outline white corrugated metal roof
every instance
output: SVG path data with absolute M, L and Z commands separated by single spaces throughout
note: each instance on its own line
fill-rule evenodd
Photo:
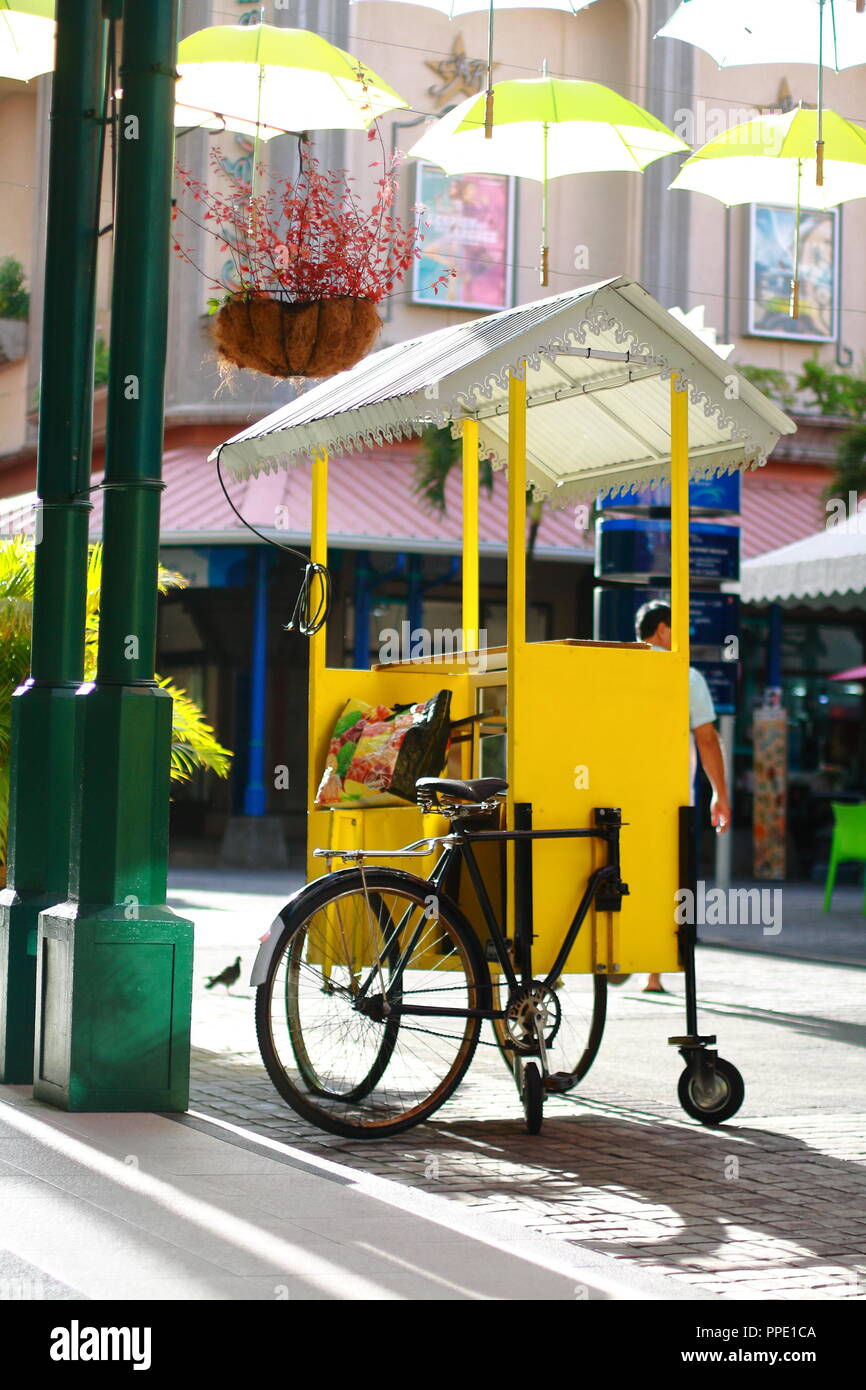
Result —
M 691 470 L 694 476 L 762 464 L 782 433 L 794 433 L 795 424 L 632 279 L 621 277 L 463 323 L 372 353 L 350 371 L 323 382 L 220 446 L 222 464 L 237 478 L 285 467 L 322 449 L 341 454 L 395 440 L 470 417 L 480 419 L 482 448 L 493 456 L 495 466 L 504 466 L 507 444 L 508 372 L 527 367 L 527 469 L 537 493 L 558 504 L 607 484 L 659 481 L 668 475 L 670 456 L 670 376 L 675 375 L 688 387 Z

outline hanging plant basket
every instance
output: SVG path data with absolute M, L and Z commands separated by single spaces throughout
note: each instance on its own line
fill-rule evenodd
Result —
M 246 368 L 277 378 L 326 378 L 353 367 L 374 344 L 382 325 L 376 306 L 391 293 L 421 255 L 422 221 L 417 208 L 406 227 L 392 214 L 396 194 L 398 155 L 379 163 L 371 206 L 364 207 L 355 191 L 353 178 L 344 171 L 323 171 L 302 141 L 296 178 L 268 180 L 259 192 L 215 151 L 210 181 L 179 170 L 190 207 L 180 197 L 174 211 L 196 228 L 201 238 L 215 240 L 220 254 L 228 257 L 217 277 L 206 276 L 219 294 L 209 300 L 213 335 L 221 369 Z M 198 270 L 201 251 L 188 249 L 175 237 L 177 254 Z M 434 294 L 455 272 L 448 270 L 431 283 Z
M 368 299 L 348 297 L 329 298 L 305 303 L 291 303 L 267 297 L 244 298 L 240 295 L 224 304 L 213 320 L 213 334 L 221 365 L 252 369 L 279 378 L 299 377 L 324 378 L 348 369 L 357 363 L 374 343 L 382 324 L 374 304 Z

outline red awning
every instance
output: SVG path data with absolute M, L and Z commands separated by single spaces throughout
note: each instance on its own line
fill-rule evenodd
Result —
M 331 461 L 329 495 L 329 533 L 332 547 L 459 553 L 461 546 L 461 484 L 459 467 L 454 469 L 446 485 L 446 511 L 443 517 L 426 509 L 413 493 L 415 445 L 382 448 L 373 458 L 338 458 Z M 821 495 L 827 480 L 826 469 L 784 466 L 775 471 L 771 461 L 765 468 L 742 475 L 743 559 L 751 558 L 817 532 L 827 516 Z M 162 544 L 187 546 L 254 541 L 227 506 L 204 446 L 166 451 L 163 474 L 166 485 L 162 500 Z M 228 485 L 230 494 L 242 513 L 260 528 L 288 541 L 308 542 L 311 516 L 311 468 L 301 466 Z M 536 547 L 539 557 L 588 563 L 593 557 L 593 534 L 586 527 L 582 508 L 544 509 Z M 482 488 L 479 505 L 479 529 L 482 554 L 506 554 L 507 493 L 504 475 L 496 474 L 492 495 Z M 32 494 L 0 504 L 0 524 L 5 535 L 32 523 Z M 91 535 L 101 534 L 102 493 L 92 492 Z
M 827 513 L 821 496 L 828 480 L 826 470 L 804 468 L 801 476 L 792 475 L 793 469 L 785 468 L 775 477 L 772 462 L 763 469 L 745 473 L 742 480 L 741 514 L 742 518 L 742 560 L 750 559 L 815 533 L 825 524 Z

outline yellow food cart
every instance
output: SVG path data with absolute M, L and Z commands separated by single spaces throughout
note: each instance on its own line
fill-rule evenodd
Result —
M 688 480 L 762 464 L 780 436 L 795 429 L 787 417 L 633 280 L 622 277 L 453 326 L 373 353 L 352 370 L 312 389 L 221 447 L 221 466 L 237 478 L 313 459 L 312 560 L 327 565 L 328 456 L 362 450 L 370 456 L 370 488 L 375 491 L 375 446 L 448 425 L 463 442 L 462 650 L 354 669 L 328 667 L 324 625 L 310 637 L 308 885 L 286 905 L 263 943 L 254 970 L 259 1038 L 270 1077 L 288 1102 L 314 1123 L 339 1134 L 383 1138 L 425 1118 L 456 1089 L 490 1020 L 495 1047 L 515 1076 L 530 1130 L 539 1129 L 543 1102 L 582 1080 L 600 1043 L 608 979 L 636 972 L 685 972 L 686 1032 L 674 1040 L 686 1063 L 678 1094 L 687 1112 L 706 1123 L 720 1123 L 742 1103 L 742 1079 L 698 1029 L 694 969 L 695 927 L 683 905 L 695 879 L 689 779 L 689 579 Z M 636 642 L 526 640 L 526 493 L 585 511 L 599 492 L 670 480 L 672 651 L 662 654 Z M 349 699 L 385 708 L 420 705 L 447 689 L 454 742 L 446 775 L 420 784 L 418 804 L 314 804 L 336 722 Z M 478 457 L 508 474 L 507 644 L 487 651 L 479 643 Z M 505 740 L 505 777 L 491 777 L 489 752 Z

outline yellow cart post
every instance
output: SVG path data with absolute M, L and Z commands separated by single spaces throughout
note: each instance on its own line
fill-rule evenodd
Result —
M 453 1092 L 469 1065 L 485 1020 L 518 1085 L 530 1130 L 540 1127 L 544 1099 L 569 1090 L 585 1075 L 602 1038 L 606 978 L 639 971 L 686 972 L 686 1031 L 674 1040 L 687 1063 L 679 1096 L 689 1113 L 709 1124 L 728 1117 L 743 1098 L 740 1076 L 698 1029 L 694 972 L 694 927 L 678 908 L 694 886 L 689 807 L 689 478 L 759 465 L 793 423 L 633 281 L 625 277 L 459 325 L 375 354 L 222 446 L 222 463 L 237 476 L 314 456 L 312 559 L 327 563 L 327 457 L 448 424 L 463 443 L 463 651 L 351 670 L 326 666 L 324 629 L 312 637 L 310 666 L 308 887 L 288 904 L 261 950 L 253 975 L 262 1055 L 278 1090 L 308 1119 L 337 1133 L 381 1137 L 424 1119 Z M 598 492 L 669 479 L 672 486 L 672 651 L 661 654 L 640 643 L 604 643 L 575 638 L 533 643 L 526 639 L 526 490 L 559 506 L 586 506 Z M 314 796 L 337 720 L 348 699 L 389 707 L 426 701 L 449 690 L 451 727 L 462 731 L 445 774 L 418 782 L 418 804 L 314 806 Z M 507 647 L 479 650 L 478 454 L 508 473 Z M 490 733 L 506 738 L 505 777 L 489 776 Z

